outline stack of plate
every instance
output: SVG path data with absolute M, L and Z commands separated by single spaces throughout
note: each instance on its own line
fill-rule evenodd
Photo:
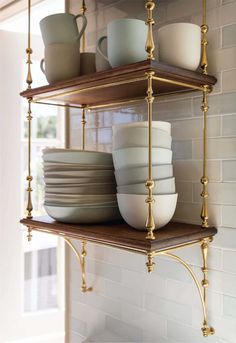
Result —
M 62 149 L 45 149 L 43 153 L 45 192 L 45 202 L 44 207 L 49 216 L 61 222 L 74 223 L 95 223 L 113 220 L 120 218 L 116 197 L 116 186 L 112 159 L 112 155 L 108 153 L 89 151 Z
M 138 122 L 113 126 L 113 159 L 115 170 L 115 174 L 117 185 L 117 196 L 120 213 L 127 223 L 131 226 L 138 229 L 145 229 L 145 224 L 147 216 L 147 204 L 145 207 L 145 201 L 148 191 L 144 184 L 148 178 L 148 122 Z M 175 180 L 173 176 L 172 155 L 171 144 L 172 140 L 171 135 L 171 126 L 169 122 L 155 121 L 152 124 L 152 149 L 153 179 L 155 183 L 155 187 L 153 191 L 155 201 L 154 206 L 154 217 L 157 229 L 163 226 L 170 221 L 175 211 L 177 200 L 177 195 L 175 192 Z

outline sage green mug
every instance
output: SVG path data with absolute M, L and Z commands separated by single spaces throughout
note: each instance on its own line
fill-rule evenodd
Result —
M 82 14 L 75 15 L 68 13 L 59 13 L 48 16 L 44 18 L 40 21 L 40 27 L 44 44 L 45 46 L 57 43 L 72 43 L 76 42 L 79 43 L 87 25 L 87 21 L 86 17 Z M 82 27 L 79 33 L 77 22 L 78 17 L 82 19 Z
M 112 20 L 108 25 L 107 32 L 107 36 L 104 36 L 99 39 L 97 45 L 97 51 L 109 62 L 112 67 L 116 67 L 127 64 L 138 62 L 147 59 L 147 54 L 145 48 L 147 36 L 147 27 L 144 21 L 136 19 L 125 19 Z M 108 57 L 102 51 L 102 42 L 107 38 L 107 43 Z
M 68 79 L 79 76 L 80 74 L 80 49 L 79 44 L 75 43 L 58 43 L 56 44 L 52 44 L 45 47 L 45 58 L 41 60 L 40 66 L 43 73 L 44 73 L 49 84 Z

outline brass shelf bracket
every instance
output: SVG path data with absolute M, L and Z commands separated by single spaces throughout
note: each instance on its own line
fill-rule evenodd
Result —
M 204 337 L 207 337 L 214 334 L 215 330 L 209 326 L 208 322 L 207 309 L 207 289 L 209 285 L 209 282 L 207 278 L 208 272 L 207 262 L 208 254 L 209 243 L 211 242 L 212 238 L 205 238 L 200 242 L 200 246 L 203 260 L 203 265 L 202 269 L 203 275 L 203 279 L 200 283 L 196 275 L 192 269 L 183 259 L 176 255 L 168 251 L 152 252 L 147 252 L 147 261 L 146 265 L 149 273 L 151 273 L 154 269 L 155 262 L 153 261 L 154 257 L 162 255 L 170 258 L 180 263 L 189 273 L 195 284 L 197 288 L 201 303 L 202 307 L 203 317 L 203 325 L 201 329 Z
M 82 241 L 82 245 L 81 252 L 79 252 L 69 238 L 65 237 L 63 237 L 65 241 L 70 247 L 74 253 L 77 259 L 80 264 L 82 276 L 81 292 L 82 291 L 83 293 L 90 292 L 94 289 L 91 287 L 87 287 L 86 280 L 86 258 L 87 254 L 86 247 L 86 242 L 84 241 Z

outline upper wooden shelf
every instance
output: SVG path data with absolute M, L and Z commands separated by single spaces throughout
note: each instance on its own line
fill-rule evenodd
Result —
M 144 253 L 153 251 L 158 252 L 172 249 L 190 244 L 199 242 L 204 238 L 214 236 L 217 232 L 216 228 L 213 227 L 204 229 L 197 225 L 170 222 L 169 224 L 155 232 L 156 239 L 152 241 L 146 240 L 146 231 L 139 231 L 131 228 L 124 222 L 109 223 L 89 225 L 66 224 L 54 221 L 51 217 L 46 216 L 30 219 L 22 219 L 21 223 L 35 230 L 75 239 L 84 240 L 101 244 L 115 247 L 136 252 Z
M 217 81 L 215 77 L 175 67 L 158 62 L 148 60 L 104 71 L 82 76 L 68 80 L 59 82 L 49 85 L 28 90 L 21 93 L 21 97 L 32 98 L 34 102 L 44 102 L 69 106 L 80 106 L 87 105 L 91 108 L 102 107 L 103 105 L 114 104 L 145 98 L 147 90 L 147 81 L 145 73 L 152 70 L 155 74 L 155 78 L 153 81 L 154 96 L 197 90 L 201 90 L 203 85 L 213 86 Z

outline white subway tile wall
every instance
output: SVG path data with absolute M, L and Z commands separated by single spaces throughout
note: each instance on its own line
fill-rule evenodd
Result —
M 75 258 L 71 257 L 71 272 L 70 305 L 67 313 L 70 319 L 70 343 L 91 342 L 174 343 L 178 342 L 199 343 L 203 342 L 216 343 L 236 343 L 236 80 L 236 0 L 209 0 L 207 13 L 210 27 L 209 36 L 209 71 L 218 77 L 218 84 L 210 96 L 208 126 L 209 147 L 208 152 L 209 163 L 208 172 L 210 179 L 210 222 L 217 225 L 219 233 L 215 238 L 209 253 L 209 304 L 210 322 L 215 328 L 217 334 L 206 339 L 201 336 L 202 313 L 196 288 L 186 271 L 177 263 L 163 257 L 156 260 L 156 267 L 153 275 L 148 275 L 145 269 L 145 258 L 142 256 L 88 243 L 87 283 L 95 288 L 92 293 L 84 294 L 80 293 L 80 273 L 79 266 Z M 180 96 L 162 97 L 154 102 L 154 119 L 167 120 L 172 123 L 174 170 L 179 198 L 175 219 L 183 222 L 200 223 L 199 217 L 201 205 L 201 186 L 199 182 L 202 172 L 202 118 L 200 110 L 202 97 L 199 93 Z M 108 109 L 87 114 L 87 148 L 111 152 L 112 125 L 124 122 L 147 120 L 146 103 L 136 106 Z M 132 17 L 144 19 L 146 15 L 143 0 L 115 1 L 107 0 L 88 0 L 87 4 L 88 10 L 87 51 L 95 51 L 96 40 L 105 33 L 107 23 L 115 18 Z M 189 21 L 201 25 L 201 0 L 160 0 L 157 6 L 155 16 L 157 26 L 172 22 Z M 177 251 L 178 255 L 187 260 L 201 279 L 201 260 L 200 249 L 195 247 Z M 73 110 L 71 114 L 71 142 L 73 147 L 81 147 L 81 113 Z M 70 12 L 78 13 L 81 5 L 76 0 L 68 0 Z M 154 34 L 158 50 L 156 30 Z

